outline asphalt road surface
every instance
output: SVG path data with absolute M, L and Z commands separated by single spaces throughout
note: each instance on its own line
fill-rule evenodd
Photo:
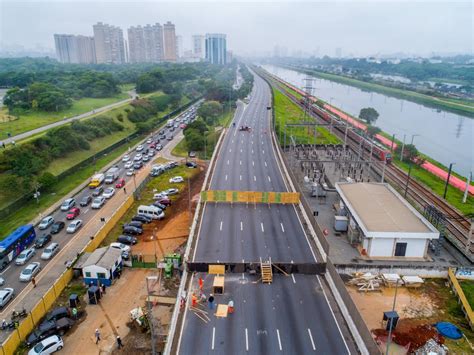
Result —
M 31 262 L 40 262 L 43 269 L 47 264 L 52 262 L 54 258 L 48 261 L 39 259 L 44 248 L 37 250 L 35 256 L 22 266 L 16 266 L 13 260 L 0 274 L 1 278 L 5 279 L 5 284 L 0 288 L 10 287 L 15 290 L 15 295 L 17 295 L 29 284 L 24 282 L 19 282 L 19 276 L 22 270 Z M 101 209 L 93 209 L 89 206 L 85 207 L 79 207 L 79 203 L 84 196 L 92 194 L 93 190 L 87 187 L 74 196 L 66 196 L 64 199 L 71 197 L 76 198 L 76 207 L 80 208 L 80 215 L 76 219 L 83 220 L 83 227 L 90 221 L 95 218 L 99 218 L 103 217 L 108 219 L 109 216 L 101 214 Z M 52 215 L 55 221 L 64 221 L 66 224 L 65 228 L 59 233 L 52 236 L 52 242 L 56 242 L 60 244 L 60 249 L 65 248 L 68 243 L 75 234 L 70 234 L 66 233 L 66 229 L 70 222 L 66 220 L 66 213 L 58 209 Z M 103 188 L 112 187 L 116 188 L 115 194 L 123 194 L 122 190 L 114 187 L 119 178 L 123 178 L 127 181 L 134 178 L 131 176 L 126 176 L 125 162 L 120 161 L 117 165 L 120 169 L 120 176 L 112 185 L 102 184 Z M 180 129 L 163 128 L 166 133 L 166 137 L 170 134 L 176 135 Z M 37 237 L 50 232 L 51 227 L 42 231 L 35 227 Z M 3 318 L 9 318 L 10 314 L 5 310 L 0 313 Z M 163 138 L 160 142 L 164 147 L 171 142 Z M 131 150 L 128 154 L 131 161 L 137 152 Z M 142 143 L 145 150 L 147 150 L 146 138 Z M 190 108 L 178 116 L 182 116 L 186 112 L 192 108 Z M 151 161 L 146 163 L 151 165 Z M 157 134 L 153 135 L 157 138 Z
M 313 275 L 274 275 L 272 284 L 261 284 L 260 275 L 252 276 L 245 274 L 228 274 L 225 279 L 225 295 L 215 295 L 218 304 L 227 304 L 229 300 L 233 300 L 236 312 L 225 318 L 214 317 L 215 310 L 208 310 L 210 321 L 206 323 L 190 310 L 186 312 L 178 343 L 178 353 L 183 354 L 343 354 L 350 353 L 347 343 L 329 303 L 320 279 Z M 231 262 L 269 260 L 283 262 L 300 262 L 315 263 L 316 259 L 294 207 L 288 206 L 206 204 L 193 259 L 198 262 Z M 235 127 L 230 126 L 221 148 L 211 182 L 211 189 L 266 191 L 287 191 L 272 146 L 270 133 L 270 114 L 267 108 L 271 103 L 270 87 L 256 75 L 249 105 L 243 110 L 238 110 L 234 118 Z M 205 278 L 204 293 L 210 295 L 213 275 L 198 274 L 193 276 L 192 284 L 195 288 L 198 276 Z M 251 126 L 251 132 L 237 130 L 241 126 Z

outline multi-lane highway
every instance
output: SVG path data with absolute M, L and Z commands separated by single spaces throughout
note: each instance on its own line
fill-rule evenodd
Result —
M 311 353 L 338 354 L 349 353 L 352 347 L 342 334 L 347 334 L 338 323 L 320 279 L 312 275 L 276 275 L 270 285 L 258 282 L 259 276 L 231 274 L 225 276 L 225 294 L 216 296 L 217 303 L 227 304 L 230 299 L 234 302 L 236 312 L 225 318 L 216 318 L 210 309 L 210 321 L 206 323 L 190 310 L 186 311 L 182 328 L 179 335 L 178 350 L 180 354 L 214 353 L 219 354 L 307 354 Z M 194 262 L 257 262 L 261 259 L 275 262 L 316 263 L 316 258 L 294 206 L 262 205 L 244 205 L 206 204 L 203 215 L 193 258 Z M 211 182 L 211 189 L 265 191 L 287 191 L 272 145 L 270 131 L 270 115 L 267 108 L 271 103 L 270 88 L 260 77 L 256 76 L 249 104 L 234 116 L 235 128 L 231 125 L 222 144 Z M 205 293 L 210 292 L 213 275 L 197 274 L 191 279 L 194 286 L 197 277 L 203 277 Z M 237 130 L 241 126 L 251 126 L 250 132 Z
M 0 274 L 1 277 L 5 280 L 5 284 L 1 288 L 10 287 L 15 290 L 15 295 L 19 295 L 29 283 L 19 282 L 19 275 L 26 265 L 32 262 L 40 262 L 43 269 L 48 263 L 55 262 L 55 259 L 47 261 L 39 259 L 44 248 L 36 250 L 36 255 L 24 265 L 18 266 L 12 261 Z M 90 221 L 97 220 L 102 217 L 107 218 L 110 216 L 104 214 L 101 209 L 93 209 L 89 206 L 85 207 L 80 207 L 79 203 L 84 196 L 92 195 L 93 190 L 86 187 L 74 196 L 67 196 L 64 198 L 73 197 L 76 199 L 76 207 L 80 208 L 80 215 L 75 218 L 83 221 L 83 228 L 84 230 Z M 70 222 L 66 220 L 66 212 L 57 209 L 51 216 L 57 221 L 65 221 L 66 227 L 59 233 L 52 236 L 52 242 L 58 243 L 61 249 L 66 248 L 70 242 L 74 239 L 76 234 L 81 232 L 81 229 L 73 234 L 66 233 L 66 229 Z M 114 187 L 116 182 L 122 178 L 127 182 L 134 178 L 126 175 L 125 162 L 120 160 L 113 166 L 118 166 L 120 170 L 119 178 L 112 184 L 109 185 L 103 184 L 104 189 L 109 186 Z M 11 307 L 8 305 L 0 314 L 1 319 L 10 317 Z M 165 136 L 178 133 L 180 128 L 173 129 L 164 127 Z M 45 233 L 50 233 L 51 226 L 45 230 L 39 230 L 35 228 L 37 237 Z M 131 162 L 137 153 L 135 150 L 131 150 L 127 153 L 130 157 Z M 165 147 L 171 142 L 166 139 L 161 139 L 159 143 Z M 145 140 L 141 143 L 145 151 L 149 146 Z M 115 195 L 120 194 L 125 194 L 120 189 L 116 188 Z M 180 115 L 181 116 L 190 111 L 194 107 L 198 107 L 196 104 Z M 150 164 L 159 155 L 157 154 L 146 164 Z M 156 142 L 158 135 L 154 134 L 153 142 Z M 21 301 L 18 308 L 24 304 Z M 41 272 L 36 278 L 40 278 Z M 28 297 L 26 294 L 21 297 Z M 61 264 L 60 267 L 65 267 Z

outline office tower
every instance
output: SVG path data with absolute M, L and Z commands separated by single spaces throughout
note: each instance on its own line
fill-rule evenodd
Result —
M 71 63 L 88 64 L 95 63 L 95 52 L 94 39 L 91 37 L 78 35 L 58 34 L 54 34 L 56 53 L 60 62 L 65 63 Z
M 193 35 L 192 38 L 193 49 L 193 53 L 196 58 L 205 58 L 205 54 L 204 45 L 205 47 L 204 41 L 205 37 L 202 35 Z
M 125 63 L 125 51 L 123 33 L 119 27 L 113 26 L 99 22 L 93 26 L 95 49 L 97 63 L 120 64 Z
M 176 62 L 177 57 L 176 35 L 175 33 L 175 25 L 169 21 L 163 25 L 164 50 L 164 61 Z
M 206 54 L 206 60 L 213 64 L 224 65 L 227 63 L 226 58 L 226 50 L 227 52 L 226 43 L 226 34 L 206 34 L 205 46 Z

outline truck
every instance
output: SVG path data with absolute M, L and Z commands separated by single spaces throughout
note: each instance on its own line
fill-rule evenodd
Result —
M 174 120 L 173 119 L 169 119 L 167 122 L 167 127 L 169 128 L 173 126 L 174 122 Z
M 93 189 L 99 187 L 97 186 L 101 185 L 105 178 L 105 175 L 102 173 L 98 173 L 100 174 L 95 174 L 91 179 L 89 184 L 89 188 Z
M 117 167 L 111 167 L 105 174 L 105 183 L 107 184 L 111 184 L 119 177 L 119 173 L 120 169 Z

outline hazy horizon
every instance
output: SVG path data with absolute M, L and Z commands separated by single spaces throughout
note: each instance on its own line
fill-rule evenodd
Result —
M 4 47 L 19 45 L 29 48 L 40 47 L 54 49 L 53 33 L 92 35 L 92 25 L 98 21 L 122 27 L 125 38 L 128 27 L 171 21 L 176 25 L 176 34 L 183 36 L 185 49 L 190 49 L 190 39 L 193 34 L 216 32 L 227 34 L 228 48 L 240 55 L 272 55 L 275 46 L 286 47 L 289 55 L 299 50 L 314 55 L 335 55 L 336 48 L 340 48 L 343 56 L 356 56 L 401 53 L 428 55 L 432 53 L 472 53 L 473 32 L 472 3 L 468 1 L 453 2 L 441 1 L 394 1 L 339 1 L 331 2 L 297 1 L 275 2 L 263 1 L 255 3 L 247 1 L 233 2 L 188 1 L 122 2 L 103 0 L 97 2 L 58 0 L 49 2 L 0 0 L 0 45 Z

